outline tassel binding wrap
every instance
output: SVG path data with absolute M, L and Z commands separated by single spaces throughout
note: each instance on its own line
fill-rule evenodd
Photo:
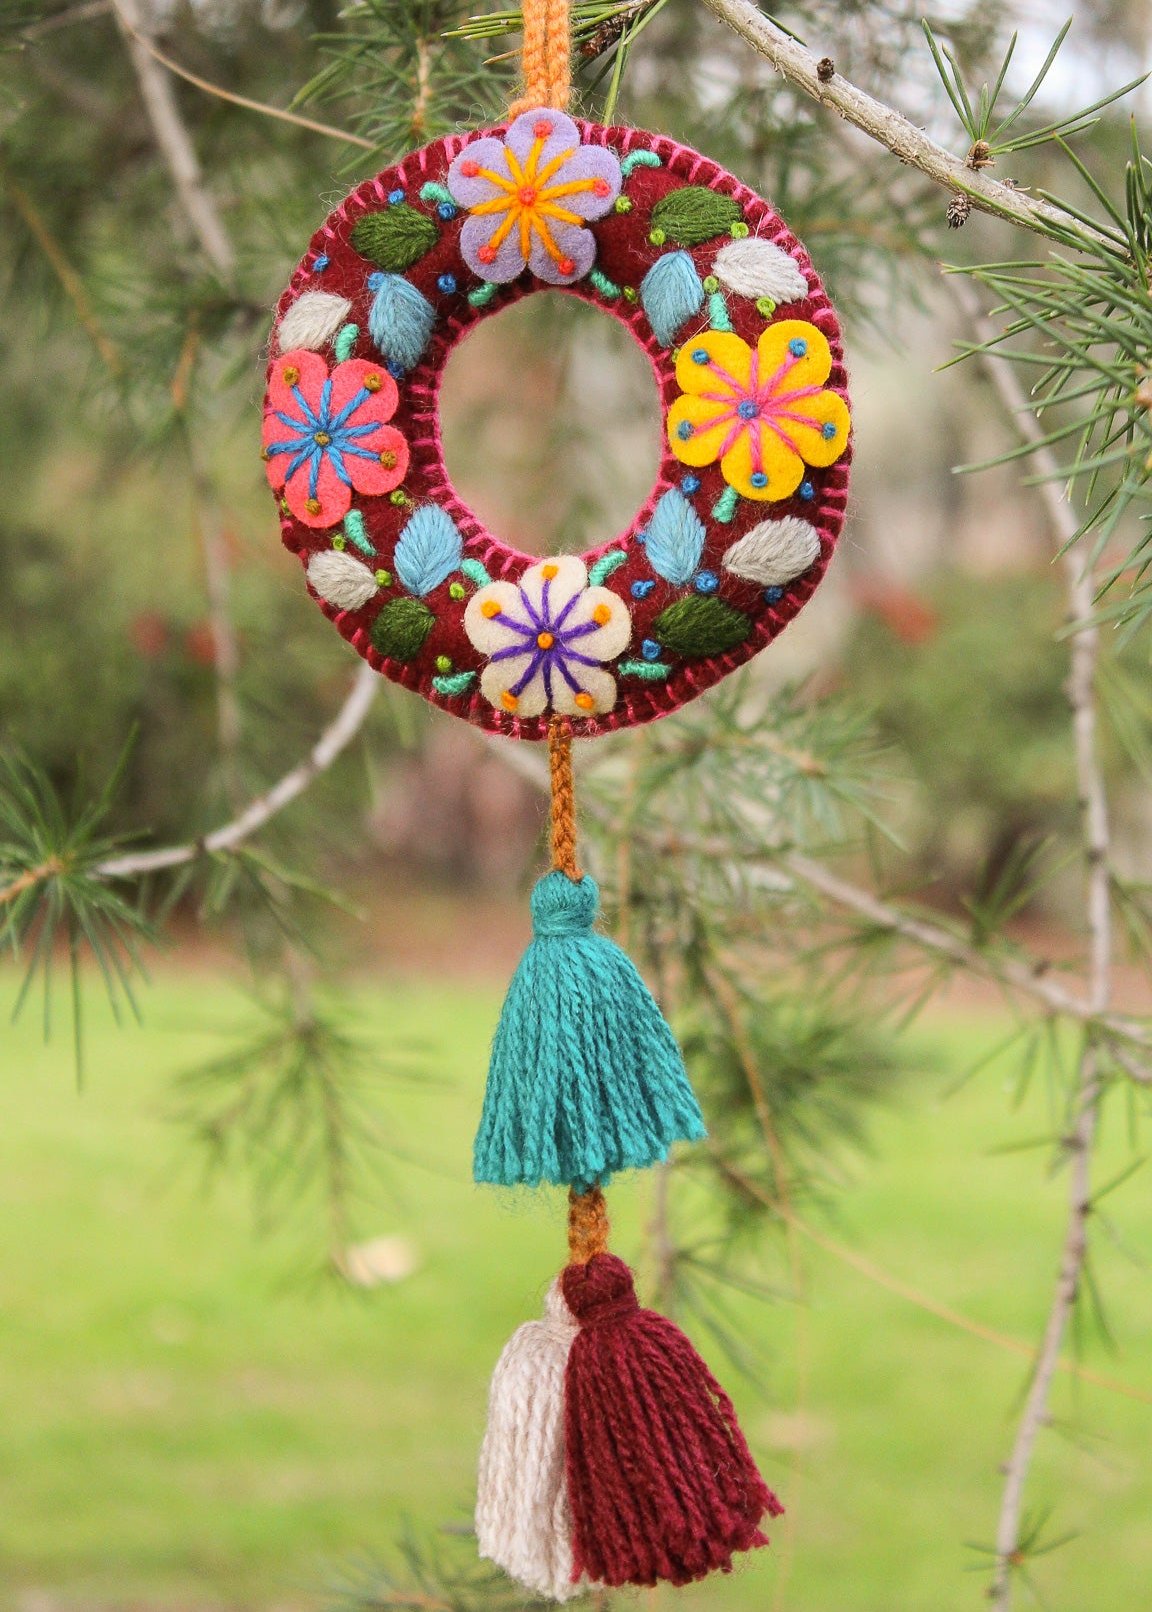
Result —
M 733 1553 L 768 1543 L 759 1522 L 784 1510 L 756 1468 L 728 1398 L 684 1334 L 667 1319 L 638 1305 L 629 1269 L 618 1257 L 603 1252 L 562 1272 L 561 1288 L 580 1329 L 569 1351 L 565 1387 L 565 1436 L 568 1495 L 572 1518 L 574 1573 L 608 1586 L 651 1586 L 661 1580 L 682 1586 L 715 1570 L 731 1571 Z
M 648 1167 L 664 1159 L 672 1142 L 704 1138 L 706 1131 L 676 1040 L 634 965 L 616 944 L 592 928 L 599 909 L 599 889 L 590 876 L 575 880 L 556 870 L 539 880 L 531 896 L 534 936 L 511 982 L 495 1037 L 481 1121 L 474 1149 L 475 1181 L 503 1185 L 573 1185 L 580 1190 L 606 1181 L 615 1170 Z
M 492 1377 L 487 1427 L 480 1457 L 475 1524 L 479 1553 L 531 1591 L 555 1601 L 567 1601 L 586 1587 L 574 1579 L 570 1512 L 566 1483 L 564 1441 L 564 1388 L 566 1365 L 577 1327 L 556 1280 L 545 1300 L 545 1318 L 522 1325 L 504 1348 Z

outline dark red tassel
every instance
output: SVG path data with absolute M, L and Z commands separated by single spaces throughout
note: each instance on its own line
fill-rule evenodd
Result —
M 758 1473 L 730 1401 L 687 1338 L 670 1320 L 638 1304 L 630 1270 L 617 1256 L 597 1252 L 584 1264 L 570 1264 L 561 1276 L 563 1294 L 580 1327 L 569 1354 L 565 1383 L 566 1467 L 573 1530 L 574 1574 L 608 1586 L 652 1585 L 661 1579 L 680 1586 L 716 1570 L 731 1571 L 733 1553 L 769 1543 L 759 1527 L 763 1515 L 778 1516 L 784 1509 Z

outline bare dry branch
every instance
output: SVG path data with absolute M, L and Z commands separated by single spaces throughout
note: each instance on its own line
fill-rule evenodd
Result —
M 235 265 L 235 253 L 214 201 L 205 184 L 199 160 L 179 110 L 168 74 L 145 43 L 148 31 L 140 0 L 111 0 L 122 31 L 157 144 L 170 171 L 182 207 L 206 257 L 223 280 L 231 280 Z
M 983 366 L 1022 439 L 1029 444 L 1064 578 L 1072 636 L 1066 693 L 1071 715 L 1086 876 L 1085 897 L 1089 955 L 1085 1004 L 1094 1019 L 1105 1019 L 1112 994 L 1112 930 L 1109 810 L 1098 741 L 1098 692 L 1099 628 L 1094 624 L 1095 586 L 1090 563 L 1072 542 L 1079 525 L 1062 488 L 1061 472 L 1013 366 L 988 353 Z M 1079 1295 L 1088 1248 L 1087 1225 L 1092 1203 L 1092 1165 L 1101 1090 L 1099 1047 L 1090 1030 L 1086 1034 L 1077 1081 L 1073 1124 L 1064 1144 L 1069 1161 L 1067 1218 L 1054 1294 L 1031 1380 L 1007 1462 L 997 1532 L 997 1562 L 989 1599 L 996 1612 L 1010 1612 L 1019 1551 L 1024 1492 L 1037 1437 L 1048 1416 L 1051 1389 L 1067 1327 Z M 968 319 L 975 322 L 986 340 L 996 334 L 967 282 L 953 281 L 953 288 Z
M 189 864 L 204 855 L 235 850 L 305 792 L 315 778 L 329 768 L 362 728 L 381 680 L 367 663 L 361 663 L 350 691 L 342 707 L 304 760 L 287 772 L 273 787 L 256 798 L 233 819 L 194 843 L 129 854 L 107 860 L 96 871 L 107 879 L 135 878 Z
M 755 862 L 781 874 L 781 890 L 800 884 L 812 888 L 835 906 L 853 913 L 878 930 L 890 932 L 919 950 L 936 955 L 974 975 L 995 982 L 1007 991 L 1036 1000 L 1048 1011 L 1097 1028 L 1102 1034 L 1142 1053 L 1152 1054 L 1152 1035 L 1142 1022 L 1120 1013 L 1096 1011 L 1090 998 L 1066 987 L 1038 962 L 973 946 L 947 927 L 894 905 L 837 874 L 815 858 L 793 851 L 778 851 L 767 845 L 762 851 L 740 851 L 741 864 Z M 548 789 L 548 774 L 539 757 L 517 741 L 495 740 L 477 735 L 508 768 L 542 791 Z M 663 835 L 656 847 L 662 854 L 689 853 L 721 861 L 732 856 L 732 847 L 721 840 L 710 842 L 674 834 Z M 1136 1058 L 1124 1061 L 1125 1072 L 1137 1083 L 1152 1085 L 1152 1067 Z
M 276 107 L 229 90 L 196 74 L 159 49 L 145 34 L 129 27 L 129 31 L 142 49 L 160 66 L 204 93 L 247 110 L 368 150 L 376 149 L 373 142 L 359 135 L 285 109 Z
M 957 195 L 965 196 L 972 206 L 1028 230 L 1050 236 L 1055 230 L 1067 235 L 1073 221 L 1058 208 L 990 177 L 985 170 L 975 169 L 937 143 L 897 111 L 835 73 L 829 78 L 820 76 L 820 58 L 784 32 L 749 0 L 703 0 L 704 4 L 779 72 L 785 79 L 814 100 L 831 109 L 904 162 Z M 1116 244 L 1083 223 L 1075 224 L 1079 234 L 1089 233 L 1099 242 L 1117 250 Z

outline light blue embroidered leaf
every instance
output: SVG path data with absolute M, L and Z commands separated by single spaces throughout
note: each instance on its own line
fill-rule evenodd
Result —
M 704 300 L 704 286 L 688 251 L 676 251 L 659 256 L 644 277 L 640 286 L 640 300 L 658 342 L 663 346 L 670 346 L 681 326 L 702 308 Z
M 368 285 L 375 293 L 369 312 L 368 324 L 371 338 L 384 357 L 404 372 L 412 368 L 420 361 L 428 342 L 436 317 L 434 308 L 419 291 L 399 274 L 375 272 L 368 276 Z
M 645 547 L 649 562 L 656 573 L 671 583 L 682 586 L 690 580 L 699 566 L 705 540 L 705 528 L 692 506 L 678 490 L 670 489 L 660 500 L 649 523 Z
M 418 508 L 402 530 L 396 545 L 393 564 L 398 579 L 408 592 L 418 596 L 429 594 L 461 566 L 462 540 L 458 529 L 445 512 L 433 503 Z

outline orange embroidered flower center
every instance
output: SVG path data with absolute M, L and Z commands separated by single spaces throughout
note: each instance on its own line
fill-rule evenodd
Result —
M 534 141 L 522 166 L 510 148 L 504 147 L 510 178 L 470 160 L 461 164 L 460 171 L 467 178 L 481 177 L 495 187 L 499 194 L 470 208 L 472 215 L 491 216 L 496 223 L 491 235 L 477 250 L 477 259 L 487 265 L 492 264 L 504 242 L 516 232 L 521 253 L 527 259 L 535 236 L 565 278 L 576 273 L 576 263 L 559 246 L 554 233 L 555 225 L 581 226 L 585 220 L 564 201 L 571 196 L 587 192 L 603 198 L 612 188 L 602 176 L 558 181 L 557 177 L 576 152 L 575 147 L 556 153 L 546 162 L 542 160 L 545 143 L 554 131 L 552 124 L 542 119 L 533 127 Z

